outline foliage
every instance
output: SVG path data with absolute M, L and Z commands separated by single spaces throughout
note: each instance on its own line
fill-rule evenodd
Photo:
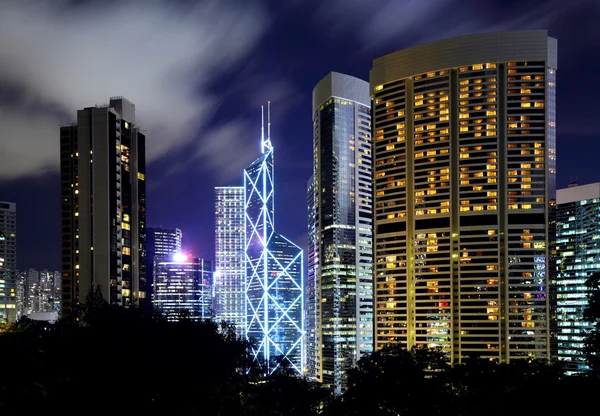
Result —
M 558 366 L 539 361 L 516 360 L 504 365 L 474 357 L 452 367 L 443 353 L 435 349 L 413 349 L 408 351 L 396 346 L 381 349 L 362 359 L 348 374 L 348 390 L 338 398 L 304 378 L 294 375 L 290 368 L 283 366 L 267 377 L 252 361 L 247 343 L 237 337 L 234 328 L 209 322 L 194 322 L 184 317 L 178 322 L 168 322 L 164 317 L 109 305 L 92 292 L 75 318 L 62 320 L 53 325 L 24 319 L 15 325 L 3 327 L 4 333 L 0 334 L 0 357 L 4 358 L 0 382 L 0 416 L 45 413 L 66 415 L 97 414 L 288 416 L 322 415 L 326 416 L 443 415 L 447 416 L 559 414 L 568 412 L 579 415 L 587 405 L 587 399 L 600 390 L 600 378 L 587 376 L 565 377 Z M 592 302 L 588 317 L 597 319 L 593 307 L 599 303 Z

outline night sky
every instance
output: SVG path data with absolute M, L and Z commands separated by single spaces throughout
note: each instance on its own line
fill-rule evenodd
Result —
M 123 95 L 136 105 L 137 120 L 147 135 L 148 226 L 181 227 L 186 251 L 212 259 L 214 248 L 213 186 L 242 185 L 242 170 L 260 154 L 260 104 L 272 101 L 272 141 L 275 149 L 276 229 L 303 247 L 307 246 L 306 217 L 306 184 L 312 170 L 312 145 L 311 96 L 314 85 L 331 70 L 367 79 L 373 58 L 407 47 L 443 38 L 490 31 L 518 29 L 548 29 L 550 36 L 558 38 L 559 54 L 557 77 L 558 187 L 565 187 L 577 176 L 580 184 L 600 181 L 598 127 L 594 127 L 600 115 L 600 0 L 507 1 L 463 0 L 388 0 L 152 1 L 0 1 L 0 199 L 18 203 L 18 268 L 59 269 L 60 224 L 59 167 L 59 126 L 74 121 L 78 108 L 106 103 L 110 96 Z

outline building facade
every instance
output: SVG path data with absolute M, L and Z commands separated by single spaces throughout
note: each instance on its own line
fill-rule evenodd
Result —
M 177 228 L 147 227 L 146 267 L 146 295 L 148 299 L 152 300 L 154 293 L 154 263 L 156 259 L 163 258 L 182 251 L 182 231 Z M 147 304 L 152 306 L 152 301 Z
M 214 317 L 217 322 L 225 322 L 235 326 L 237 334 L 242 338 L 245 334 L 245 316 L 246 312 L 245 299 L 245 278 L 246 274 L 245 263 L 244 188 L 237 186 L 228 186 L 226 187 L 215 187 L 215 264 L 214 287 L 214 302 L 213 309 Z
M 305 341 L 305 372 L 311 379 L 322 380 L 322 374 L 320 364 L 317 353 L 320 349 L 321 342 L 320 327 L 320 321 L 321 301 L 318 288 L 317 281 L 319 262 L 318 257 L 319 253 L 317 241 L 316 226 L 316 213 L 315 186 L 314 175 L 312 175 L 307 184 L 307 202 L 308 224 L 308 246 L 307 261 L 308 265 L 304 289 L 305 299 L 304 321 Z
M 558 359 L 564 362 L 566 373 L 576 373 L 588 370 L 583 353 L 587 331 L 593 329 L 594 325 L 584 320 L 584 312 L 588 304 L 589 291 L 585 282 L 591 275 L 600 271 L 600 183 L 579 186 L 574 186 L 557 191 L 557 273 L 555 282 L 556 292 L 556 310 Z
M 318 316 L 309 318 L 308 325 L 317 325 L 315 331 L 320 342 L 309 352 L 312 376 L 340 395 L 346 387 L 346 373 L 365 354 L 373 351 L 372 209 L 372 191 L 371 120 L 369 83 L 347 75 L 331 72 L 318 83 L 313 91 L 314 156 L 313 161 L 314 195 L 308 195 L 315 205 L 308 210 L 313 215 L 314 231 L 314 243 L 318 254 L 308 255 L 313 262 L 308 268 L 314 271 L 309 282 L 319 302 L 314 311 Z M 311 334 L 313 329 L 307 327 L 307 333 Z
M 17 220 L 16 203 L 10 202 L 0 201 L 0 322 L 14 323 L 17 318 L 17 247 L 16 243 L 17 235 Z
M 143 306 L 146 299 L 146 242 L 145 137 L 135 123 L 135 106 L 123 97 L 113 97 L 107 106 L 90 107 L 77 111 L 77 125 L 61 127 L 60 133 L 61 161 L 61 211 L 62 233 L 61 260 L 63 313 L 68 315 L 75 312 L 91 291 L 99 289 L 108 303 L 125 306 Z
M 410 48 L 375 59 L 370 75 L 373 104 L 374 144 L 375 341 L 377 349 L 387 345 L 441 347 L 454 363 L 473 355 L 503 362 L 521 358 L 550 358 L 549 325 L 549 287 L 555 267 L 551 246 L 555 243 L 552 226 L 555 221 L 555 81 L 557 62 L 557 42 L 542 30 L 491 33 L 453 38 Z
M 274 220 L 274 186 L 273 149 L 270 139 L 270 121 L 269 119 L 267 140 L 262 133 L 261 148 L 262 155 L 244 171 L 245 209 L 246 322 L 246 336 L 250 341 L 254 358 L 263 368 L 268 375 L 282 364 L 302 375 L 304 362 L 303 303 L 303 251 L 296 245 L 275 231 Z
M 170 321 L 178 321 L 184 315 L 195 321 L 211 319 L 212 315 L 212 291 L 213 271 L 212 262 L 197 258 L 193 258 L 181 253 L 177 253 L 172 255 L 155 258 L 155 275 L 153 305 L 155 310 L 159 312 Z

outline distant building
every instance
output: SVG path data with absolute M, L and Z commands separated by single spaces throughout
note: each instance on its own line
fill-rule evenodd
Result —
M 212 262 L 197 258 L 193 258 L 182 253 L 177 253 L 170 256 L 155 259 L 155 274 L 153 306 L 155 310 L 161 313 L 170 321 L 178 321 L 184 313 L 191 319 L 196 321 L 200 320 L 211 319 L 212 315 L 212 294 L 213 272 Z
M 16 291 L 17 275 L 17 246 L 16 242 L 17 236 L 17 220 L 16 203 L 0 201 L 0 321 L 11 323 L 16 321 L 17 317 L 17 295 Z
M 245 280 L 246 274 L 245 263 L 244 192 L 244 187 L 229 186 L 215 188 L 215 265 L 214 288 L 214 305 L 213 309 L 214 319 L 218 322 L 226 322 L 234 325 L 239 336 L 245 336 Z
M 594 327 L 592 323 L 585 321 L 583 315 L 588 303 L 589 292 L 585 284 L 587 279 L 594 273 L 600 272 L 600 183 L 578 186 L 557 190 L 557 273 L 555 284 L 557 296 L 556 307 L 558 359 L 563 362 L 568 373 L 582 372 L 588 369 L 582 352 L 585 342 L 586 332 Z
M 85 108 L 77 112 L 77 124 L 60 128 L 62 253 L 61 261 L 63 313 L 68 315 L 76 311 L 79 305 L 93 289 L 99 288 L 105 300 L 114 305 L 131 306 L 143 305 L 146 298 L 146 202 L 145 137 L 135 119 L 135 105 L 122 97 L 112 97 L 108 105 Z
M 333 72 L 325 76 L 314 88 L 312 109 L 314 130 L 313 163 L 314 186 L 308 190 L 314 194 L 307 197 L 315 205 L 309 209 L 309 236 L 309 248 L 316 251 L 309 253 L 309 270 L 310 312 L 317 315 L 309 317 L 307 331 L 308 337 L 316 336 L 310 343 L 308 362 L 309 375 L 340 395 L 347 387 L 346 374 L 361 357 L 373 351 L 372 203 L 371 106 L 368 83 L 355 77 Z
M 57 271 L 53 272 L 46 270 L 39 271 L 31 268 L 24 272 L 19 273 L 18 287 L 17 292 L 18 304 L 17 308 L 19 317 L 26 316 L 31 317 L 32 314 L 47 313 L 60 313 L 60 295 L 61 291 L 60 282 L 60 272 Z
M 182 231 L 178 228 L 148 227 L 147 232 L 146 279 L 147 285 L 147 295 L 148 299 L 152 299 L 154 292 L 153 288 L 154 282 L 154 264 L 155 260 L 163 257 L 167 257 L 171 255 L 182 251 Z M 151 301 L 148 306 L 152 306 Z
M 388 346 L 441 348 L 453 363 L 472 356 L 504 362 L 520 359 L 550 359 L 551 281 L 555 273 L 556 131 L 555 96 L 556 92 L 557 42 L 544 30 L 525 30 L 478 34 L 447 39 L 408 48 L 375 59 L 370 74 L 373 122 L 373 175 L 375 314 L 375 349 Z
M 303 251 L 295 244 L 275 231 L 274 222 L 274 187 L 273 148 L 268 133 L 266 141 L 263 133 L 261 144 L 262 155 L 251 164 L 244 172 L 245 205 L 246 265 L 246 337 L 250 340 L 253 358 L 264 366 L 265 372 L 270 373 L 280 365 L 287 366 L 302 375 L 304 366 L 303 297 Z M 270 132 L 270 120 L 267 126 Z

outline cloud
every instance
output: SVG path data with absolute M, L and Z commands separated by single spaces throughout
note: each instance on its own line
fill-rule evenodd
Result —
M 111 95 L 123 95 L 136 104 L 137 123 L 146 129 L 149 160 L 188 145 L 208 124 L 221 102 L 220 96 L 208 88 L 218 73 L 230 70 L 251 54 L 267 27 L 267 18 L 259 3 L 224 0 L 209 0 L 196 3 L 160 1 L 83 2 L 75 6 L 66 1 L 23 0 L 18 2 L 0 1 L 0 128 L 0 178 L 9 179 L 38 172 L 44 168 L 58 168 L 58 126 L 75 120 L 77 109 L 107 102 Z M 208 147 L 214 146 L 209 136 L 202 141 Z
M 211 136 L 203 138 L 204 143 L 197 146 L 192 158 L 201 158 L 206 164 L 204 168 L 210 171 L 220 171 L 219 180 L 223 183 L 215 183 L 216 186 L 241 185 L 243 180 L 243 170 L 256 158 L 260 155 L 260 137 L 259 122 L 251 123 L 241 119 L 235 119 L 219 125 L 207 133 Z
M 405 0 L 401 1 L 389 0 L 332 0 L 320 3 L 315 9 L 314 17 L 332 36 L 344 36 L 350 32 L 354 33 L 364 51 L 392 44 L 396 49 L 439 39 L 476 33 L 520 29 L 535 29 L 546 28 L 557 19 L 567 10 L 583 4 L 587 4 L 596 0 L 575 0 L 571 1 L 555 0 L 538 3 L 511 3 L 508 7 L 505 2 L 466 2 L 458 0 Z

